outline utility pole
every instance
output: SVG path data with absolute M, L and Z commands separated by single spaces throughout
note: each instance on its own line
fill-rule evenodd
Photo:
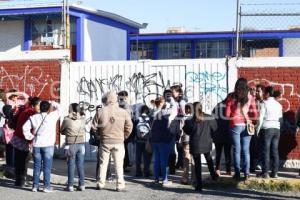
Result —
M 63 41 L 63 45 L 64 49 L 69 49 L 70 47 L 70 26 L 69 9 L 69 5 L 68 0 L 63 0 L 62 3 L 62 29 Z
M 240 40 L 240 35 L 241 17 L 241 13 L 240 0 L 237 0 L 236 17 L 236 58 L 238 59 L 240 55 L 240 44 L 239 46 Z

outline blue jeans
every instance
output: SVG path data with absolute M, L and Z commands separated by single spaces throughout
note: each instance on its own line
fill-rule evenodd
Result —
M 152 145 L 154 156 L 154 172 L 155 180 L 159 180 L 160 173 L 162 177 L 163 182 L 168 181 L 168 174 L 167 170 L 168 166 L 168 161 L 171 149 L 171 144 L 167 143 L 153 143 Z
M 73 186 L 74 182 L 75 162 L 76 164 L 77 171 L 79 178 L 79 186 L 84 186 L 85 173 L 84 168 L 85 149 L 85 144 L 83 143 L 79 144 L 75 144 L 69 145 L 70 156 L 67 163 L 68 165 L 68 186 Z
M 241 154 L 242 156 L 242 161 L 243 161 L 242 165 L 242 169 L 244 173 L 244 175 L 249 175 L 250 173 L 250 142 L 251 138 L 252 137 L 247 134 L 246 126 L 244 125 L 238 125 L 230 129 L 230 133 L 232 141 L 233 151 L 234 164 L 235 174 L 238 175 L 240 174 L 240 164 Z
M 33 187 L 38 188 L 39 186 L 40 177 L 41 171 L 41 167 L 43 164 L 44 183 L 44 187 L 46 188 L 50 188 L 50 176 L 52 167 L 54 150 L 54 146 L 51 146 L 47 147 L 34 147 L 33 150 L 34 170 L 33 168 Z

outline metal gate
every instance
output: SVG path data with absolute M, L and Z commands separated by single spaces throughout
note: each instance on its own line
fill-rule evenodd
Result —
M 67 63 L 62 66 L 61 87 L 61 102 L 63 107 L 68 108 L 69 103 L 79 102 L 84 105 L 86 113 L 86 142 L 89 138 L 89 133 L 90 123 L 95 114 L 96 106 L 101 104 L 101 98 L 104 93 L 110 90 L 117 91 L 126 90 L 129 94 L 131 106 L 142 103 L 149 104 L 151 100 L 162 94 L 164 90 L 168 88 L 175 82 L 180 82 L 183 86 L 185 94 L 190 102 L 201 101 L 205 112 L 210 113 L 217 103 L 226 97 L 228 88 L 227 70 L 225 63 L 225 59 L 194 59 L 192 60 L 167 60 L 153 61 L 148 60 L 136 61 L 92 62 L 81 62 Z M 91 160 L 95 160 L 96 149 L 87 143 L 86 148 L 86 159 Z M 229 80 L 229 85 L 236 80 L 237 76 L 235 73 Z M 63 137 L 60 141 L 64 142 Z

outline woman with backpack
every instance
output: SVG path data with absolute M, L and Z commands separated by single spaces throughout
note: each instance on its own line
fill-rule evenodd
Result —
M 146 143 L 149 138 L 151 126 L 151 122 L 150 116 L 150 112 L 149 108 L 145 105 L 144 105 L 139 109 L 141 109 L 139 117 L 135 123 L 134 128 L 135 126 L 136 140 L 135 138 L 136 146 L 136 177 L 140 177 L 140 176 L 144 175 L 144 177 L 148 177 L 151 175 L 150 172 L 150 165 L 151 163 L 152 153 L 146 151 Z M 143 169 L 143 174 L 142 171 L 141 166 L 142 162 L 142 158 L 144 163 L 143 164 L 144 168 Z
M 77 170 L 79 178 L 79 184 L 77 190 L 80 191 L 85 191 L 85 185 L 84 181 L 85 177 L 84 167 L 85 147 L 85 119 L 84 114 L 80 107 L 78 103 L 72 103 L 69 107 L 69 115 L 65 117 L 62 123 L 61 128 L 61 134 L 66 136 L 65 149 L 65 155 L 67 159 L 68 171 L 68 183 L 67 190 L 71 192 L 75 191 L 73 186 L 74 182 L 75 162 L 76 164 Z

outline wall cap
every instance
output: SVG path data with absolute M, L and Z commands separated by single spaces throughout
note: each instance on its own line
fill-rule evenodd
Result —
M 70 58 L 70 50 L 39 50 L 35 51 L 31 51 L 11 52 L 0 52 L 0 62 L 3 61 L 12 61 L 31 60 L 35 60 L 33 61 L 40 60 L 69 60 Z
M 257 58 L 241 58 L 238 60 L 235 59 L 237 58 L 232 58 L 229 62 L 229 66 L 234 67 L 234 66 L 238 68 L 255 68 L 260 67 L 258 68 L 281 67 L 287 67 L 285 68 L 293 67 L 300 68 L 300 57 L 261 57 Z

